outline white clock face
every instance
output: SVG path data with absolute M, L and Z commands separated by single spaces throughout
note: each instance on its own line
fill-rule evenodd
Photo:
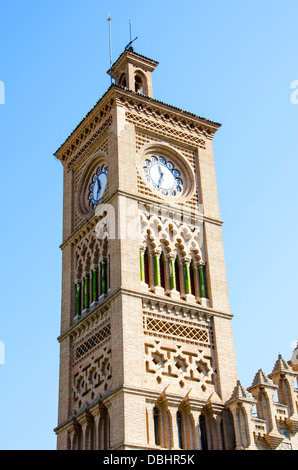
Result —
M 90 186 L 89 198 L 90 204 L 93 208 L 97 205 L 102 197 L 103 193 L 104 192 L 107 180 L 107 169 L 104 164 L 103 167 L 98 169 L 96 173 L 93 175 L 92 179 L 92 183 Z
M 180 176 L 180 172 L 174 168 L 173 162 L 167 161 L 162 157 L 153 156 L 145 160 L 145 165 L 143 168 L 147 181 L 152 184 L 154 190 L 159 191 L 164 195 L 176 196 L 182 192 L 183 187 L 183 183 Z

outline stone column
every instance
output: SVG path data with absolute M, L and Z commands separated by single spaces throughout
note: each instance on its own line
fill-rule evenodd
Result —
M 194 422 L 194 449 L 196 450 L 200 450 L 201 448 L 201 436 L 200 432 L 199 419 L 201 412 L 197 410 L 193 410 L 192 413 L 193 418 Z
M 154 423 L 153 412 L 153 408 L 152 403 L 151 405 L 147 405 L 146 410 L 147 414 L 148 426 L 147 430 L 148 434 L 148 444 L 153 447 L 155 446 L 155 440 Z
M 172 406 L 168 406 L 168 410 L 171 416 L 172 426 L 172 431 L 173 445 L 173 449 L 176 450 L 180 450 L 179 441 L 178 431 L 177 422 L 177 411 L 178 411 L 177 407 L 170 405 Z

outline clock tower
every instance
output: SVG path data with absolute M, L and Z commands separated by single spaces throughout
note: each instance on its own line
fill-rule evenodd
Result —
M 228 449 L 234 446 L 232 414 L 225 404 L 233 392 L 237 379 L 221 230 L 222 223 L 219 212 L 212 143 L 219 124 L 152 98 L 152 74 L 158 63 L 129 49 L 123 52 L 108 72 L 115 81 L 79 124 L 54 155 L 62 162 L 64 174 L 62 261 L 62 297 L 60 343 L 59 415 L 57 429 L 58 449 Z

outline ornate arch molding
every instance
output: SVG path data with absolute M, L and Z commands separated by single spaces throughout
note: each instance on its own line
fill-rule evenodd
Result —
M 107 168 L 107 156 L 102 150 L 93 154 L 84 169 L 80 178 L 79 183 L 77 189 L 77 199 L 76 201 L 77 207 L 81 215 L 86 216 L 90 215 L 94 210 L 90 205 L 88 197 L 89 193 L 89 189 L 92 182 L 92 176 L 96 173 L 98 169 L 103 167 L 104 164 Z M 103 197 L 106 195 L 108 182 L 104 192 Z
M 171 204 L 176 202 L 180 204 L 192 197 L 195 191 L 196 186 L 195 181 L 195 175 L 191 166 L 184 156 L 177 149 L 166 143 L 154 142 L 143 145 L 139 152 L 139 173 L 144 183 L 147 185 L 146 178 L 141 170 L 144 165 L 145 159 L 153 155 L 161 156 L 175 164 L 179 168 L 184 184 L 184 189 L 182 195 L 173 197 L 169 196 L 164 197 L 159 194 L 158 197 L 170 202 Z
M 140 211 L 141 235 L 140 245 L 145 249 L 148 243 L 152 249 L 159 249 L 166 248 L 167 253 L 176 253 L 180 250 L 183 256 L 193 257 L 199 261 L 203 259 L 203 239 L 202 228 L 198 227 L 190 226 L 180 221 L 163 219 L 163 217 L 156 215 L 148 215 L 148 213 Z

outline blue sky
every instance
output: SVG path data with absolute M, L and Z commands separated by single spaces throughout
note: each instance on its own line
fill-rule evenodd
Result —
M 245 387 L 250 386 L 258 368 L 270 374 L 280 352 L 286 360 L 290 359 L 293 343 L 298 339 L 296 295 L 298 282 L 297 217 L 297 163 L 298 105 L 291 102 L 291 83 L 298 79 L 298 3 L 293 0 L 278 1 L 192 0 L 185 3 L 176 0 L 143 2 L 131 1 L 44 1 L 28 0 L 2 3 L 0 23 L 0 80 L 5 84 L 5 104 L 0 104 L 1 212 L 2 267 L 0 277 L 2 287 L 0 340 L 5 346 L 5 363 L 0 365 L 0 449 L 56 449 L 56 437 L 53 431 L 57 423 L 59 350 L 57 339 L 60 327 L 62 209 L 62 166 L 52 155 L 111 84 L 106 73 L 109 66 L 108 13 L 112 15 L 112 47 L 113 61 L 117 59 L 129 40 L 129 21 L 131 19 L 136 51 L 160 62 L 153 75 L 154 98 L 223 124 L 213 140 L 221 216 L 224 221 L 223 236 L 231 309 L 234 314 L 233 327 L 239 379 Z

